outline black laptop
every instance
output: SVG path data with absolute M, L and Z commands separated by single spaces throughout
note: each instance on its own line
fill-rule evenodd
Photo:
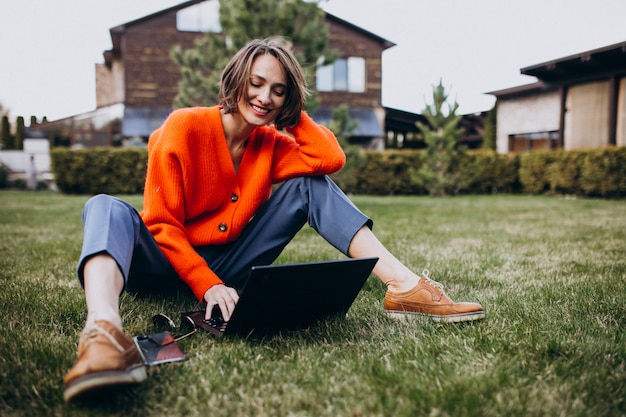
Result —
M 338 260 L 295 264 L 256 266 L 252 268 L 231 318 L 227 323 L 223 321 L 219 308 L 214 308 L 211 320 L 204 320 L 205 310 L 182 313 L 183 319 L 187 316 L 199 327 L 216 335 L 235 334 L 246 336 L 255 333 L 266 333 L 307 327 L 322 319 L 332 316 L 345 316 L 370 274 L 378 258 L 355 258 Z

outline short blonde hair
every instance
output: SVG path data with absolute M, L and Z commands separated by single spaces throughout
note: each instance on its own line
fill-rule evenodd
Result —
M 286 76 L 287 88 L 285 102 L 274 122 L 278 129 L 298 125 L 308 91 L 305 78 L 301 67 L 292 52 L 288 49 L 286 40 L 278 37 L 273 37 L 261 40 L 257 39 L 250 42 L 236 53 L 223 70 L 221 77 L 218 101 L 226 113 L 236 113 L 239 99 L 246 94 L 246 88 L 249 81 L 252 66 L 255 59 L 260 55 L 267 54 L 276 58 L 283 68 Z

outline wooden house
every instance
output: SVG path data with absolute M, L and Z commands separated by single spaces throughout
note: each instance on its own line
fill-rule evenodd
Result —
M 497 97 L 497 149 L 499 153 L 560 149 L 574 149 L 595 148 L 614 145 L 621 146 L 626 145 L 626 41 L 623 42 L 530 66 L 521 69 L 521 74 L 537 77 L 537 82 L 530 84 L 492 92 Z
M 177 94 L 180 70 L 170 57 L 170 50 L 175 45 L 181 45 L 184 49 L 192 47 L 195 39 L 208 30 L 219 31 L 219 2 L 215 0 L 191 0 L 123 24 L 110 29 L 112 48 L 104 52 L 104 63 L 96 64 L 96 109 L 90 112 L 43 124 L 39 128 L 67 138 L 73 147 L 83 147 L 118 145 L 126 140 L 144 141 L 163 121 L 171 111 L 174 98 Z M 329 122 L 333 107 L 346 103 L 350 109 L 351 117 L 359 121 L 351 139 L 368 148 L 382 149 L 383 145 L 385 110 L 381 104 L 382 74 L 382 51 L 395 45 L 389 41 L 328 13 L 326 19 L 330 29 L 329 48 L 338 51 L 338 59 L 330 66 L 320 68 L 317 73 L 317 84 L 319 107 L 311 116 L 320 123 Z

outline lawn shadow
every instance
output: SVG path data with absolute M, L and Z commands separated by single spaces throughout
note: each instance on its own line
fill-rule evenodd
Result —
M 116 386 L 104 387 L 88 391 L 75 398 L 71 403 L 71 407 L 75 407 L 92 415 L 108 414 L 117 415 L 132 415 L 136 414 L 136 410 L 146 406 L 146 399 L 151 396 L 145 394 L 153 388 L 154 382 L 149 380 L 139 384 L 115 385 Z

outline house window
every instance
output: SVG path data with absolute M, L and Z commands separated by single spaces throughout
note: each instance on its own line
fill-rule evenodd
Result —
M 220 33 L 222 29 L 219 20 L 219 1 L 215 0 L 207 1 L 179 10 L 176 15 L 176 21 L 178 31 L 199 32 L 213 32 Z
M 346 91 L 354 93 L 361 93 L 365 91 L 365 59 L 360 57 L 350 57 L 336 60 L 333 64 L 319 67 L 316 73 L 316 86 L 318 91 L 328 92 L 335 91 Z
M 546 131 L 544 132 L 536 132 L 530 133 L 509 135 L 509 152 L 525 152 L 555 149 L 559 147 L 559 136 L 558 131 Z

